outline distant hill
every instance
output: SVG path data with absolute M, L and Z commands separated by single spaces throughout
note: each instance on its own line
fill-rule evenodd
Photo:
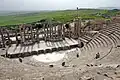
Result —
M 25 15 L 30 14 L 33 13 L 31 14 L 35 13 L 46 12 L 49 12 L 47 11 L 0 11 L 0 16 L 4 16 L 15 15 L 22 15 L 27 14 Z
M 19 12 L 15 11 L 0 11 L 0 16 L 5 16 L 12 15 L 16 15 L 23 14 L 30 13 L 32 12 L 23 11 Z
M 7 13 L 6 12 L 7 16 L 0 16 L 0 26 L 13 25 L 15 25 L 27 23 L 32 23 L 37 22 L 43 19 L 54 19 L 55 21 L 59 21 L 63 23 L 65 23 L 71 21 L 79 15 L 79 16 L 82 20 L 86 20 L 91 19 L 89 20 L 94 19 L 103 19 L 105 18 L 101 15 L 104 14 L 108 14 L 108 12 L 109 11 L 104 10 L 94 9 L 81 9 L 77 11 L 75 10 L 68 10 L 52 11 L 37 11 L 39 12 L 35 11 L 29 12 L 27 11 L 27 14 L 25 14 L 26 12 L 24 11 L 16 12 L 18 13 L 14 12 Z M 110 15 L 112 14 L 116 14 L 116 11 L 113 11 L 109 12 Z M 15 15 L 12 14 L 17 14 Z M 106 18 L 106 15 L 105 16 Z
M 106 9 L 108 10 L 119 9 L 120 11 L 120 7 L 100 7 L 97 9 Z

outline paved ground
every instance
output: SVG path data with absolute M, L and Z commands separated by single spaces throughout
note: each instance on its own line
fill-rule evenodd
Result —
M 120 47 L 117 47 L 115 46 L 120 44 L 120 42 L 119 38 L 117 38 L 114 37 L 116 44 L 112 44 L 113 43 L 112 38 L 110 41 L 106 37 L 104 38 L 103 39 L 101 38 L 97 43 L 96 41 L 92 41 L 86 46 L 80 49 L 75 49 L 66 51 L 56 52 L 55 53 L 55 54 L 59 53 L 60 54 L 66 54 L 61 59 L 55 62 L 46 62 L 40 60 L 38 55 L 37 58 L 37 59 L 33 56 L 22 58 L 22 63 L 18 60 L 20 59 L 11 59 L 0 57 L 0 80 L 120 80 Z M 97 59 L 95 59 L 97 53 L 101 54 L 99 55 L 101 56 Z M 0 54 L 5 53 L 5 50 L 0 50 Z M 56 45 L 59 44 L 59 46 L 62 46 L 58 43 L 57 42 L 54 46 L 58 46 Z M 43 60 L 49 59 L 50 61 L 50 57 L 48 57 Z M 66 44 L 62 43 L 62 45 L 68 45 Z M 65 64 L 66 65 L 62 66 L 64 63 L 65 61 Z M 37 48 L 35 47 L 34 47 L 35 49 Z M 14 50 L 12 49 L 11 49 L 12 51 Z M 119 35 L 117 36 L 119 37 Z M 111 42 L 111 45 L 110 43 Z
M 37 43 L 33 45 L 27 46 L 20 46 L 22 45 L 16 46 L 16 44 L 13 44 L 8 50 L 8 54 L 12 54 L 19 53 L 28 52 L 35 51 L 48 49 L 60 47 L 74 45 L 79 43 L 73 39 L 68 39 L 67 37 L 64 41 L 58 42 L 50 42 L 40 41 L 40 43 Z
M 81 53 L 79 57 L 77 59 L 76 55 L 77 51 L 71 51 L 66 55 L 69 56 L 69 60 L 67 56 L 67 60 L 64 60 L 66 63 L 66 67 L 64 67 L 61 65 L 63 61 L 63 60 L 59 61 L 55 63 L 45 63 L 39 62 L 35 60 L 31 59 L 33 58 L 31 57 L 24 58 L 22 63 L 20 63 L 18 59 L 16 59 L 12 60 L 0 57 L 0 80 L 120 80 L 120 62 L 119 64 L 120 58 L 119 59 L 120 52 L 120 48 L 113 48 L 110 54 L 103 58 L 102 58 L 103 56 L 101 55 L 100 59 L 96 60 L 95 58 L 94 60 L 95 53 L 91 53 L 90 55 L 90 52 L 85 53 Z M 101 53 L 105 55 L 105 53 L 107 54 L 111 48 L 106 47 L 103 47 Z M 52 68 L 48 66 L 51 64 L 55 65 Z M 71 58 L 72 55 L 72 60 Z

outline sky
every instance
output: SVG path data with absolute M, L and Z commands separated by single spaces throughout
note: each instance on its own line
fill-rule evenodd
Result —
M 40 10 L 60 10 L 71 9 L 75 9 L 76 7 L 83 8 L 91 8 L 106 7 L 120 7 L 120 0 L 0 0 L 0 11 L 15 11 L 13 10 L 17 11 L 15 10 L 19 11 L 22 10 L 26 11 L 30 11 L 35 10 L 33 11 Z

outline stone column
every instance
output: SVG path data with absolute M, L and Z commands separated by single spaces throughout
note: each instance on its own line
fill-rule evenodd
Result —
M 4 45 L 2 45 L 5 49 L 5 41 L 2 30 L 0 27 L 0 32 L 2 40 L 2 44 Z
M 33 38 L 33 42 L 36 38 L 36 30 L 32 30 Z
M 76 38 L 77 34 L 77 24 L 75 19 L 74 24 L 74 35 Z
M 2 48 L 2 44 L 0 40 L 0 48 Z
M 71 25 L 69 23 L 69 38 L 71 38 Z
M 36 35 L 37 39 L 37 43 L 39 40 L 39 31 L 38 27 L 36 33 L 37 37 Z
M 23 26 L 23 42 L 22 40 L 23 44 L 26 40 L 26 37 L 25 32 L 26 34 L 25 30 L 25 26 Z
M 7 34 L 8 39 L 10 42 L 10 38 L 9 31 L 7 29 L 5 29 Z
M 32 42 L 34 42 L 34 37 L 33 30 L 32 26 L 30 26 L 31 38 Z
M 46 27 L 45 23 L 43 27 L 44 35 L 44 39 L 46 42 L 46 34 L 45 25 Z
M 52 24 L 50 24 L 50 40 L 53 40 L 54 36 L 53 38 L 54 28 L 52 25 Z
M 14 29 L 16 39 L 16 43 L 19 41 L 18 36 L 17 32 L 18 33 L 18 28 L 19 30 L 18 26 L 16 26 L 17 28 L 15 31 Z
M 50 33 L 51 37 L 50 37 L 52 41 L 54 38 L 53 36 L 54 34 L 53 35 L 54 31 L 55 30 L 53 25 L 51 24 L 53 23 L 50 23 L 51 31 Z
M 78 17 L 77 25 L 78 23 L 77 30 L 77 37 L 81 36 L 80 35 L 80 19 Z
M 10 47 L 11 46 L 11 42 L 9 32 L 6 28 L 5 30 L 7 35 L 8 41 L 7 45 Z
M 31 40 L 29 38 L 29 27 L 27 27 L 26 31 L 26 35 L 27 41 Z
M 52 26 L 50 24 L 49 29 L 49 30 L 50 40 L 52 36 Z
M 55 39 L 57 39 L 58 32 L 57 31 L 57 26 L 53 26 L 56 28 L 54 28 L 55 34 Z
M 17 30 L 15 30 L 15 32 L 16 42 L 18 45 L 18 39 Z
M 63 29 L 62 28 L 62 24 L 60 24 L 60 34 L 59 32 L 60 38 L 62 38 Z
M 62 38 L 61 34 L 62 36 L 62 28 L 61 24 L 59 25 L 58 26 L 58 36 L 60 40 Z
M 27 37 L 29 41 L 31 40 L 30 35 L 30 26 L 27 31 L 29 31 L 27 33 Z
M 63 31 L 63 39 L 65 39 L 65 25 L 63 23 L 62 27 Z
M 69 38 L 71 38 L 71 27 L 70 25 L 69 32 Z
M 81 24 L 79 19 L 77 19 L 76 21 L 75 19 L 74 28 L 74 34 L 77 39 L 80 35 L 80 28 Z
M 20 25 L 19 27 L 21 39 L 21 46 L 23 44 L 24 40 L 24 25 Z
M 81 34 L 81 19 L 79 17 L 79 37 Z
M 46 31 L 47 29 L 46 34 L 47 40 L 50 40 L 49 31 L 49 24 L 47 24 Z

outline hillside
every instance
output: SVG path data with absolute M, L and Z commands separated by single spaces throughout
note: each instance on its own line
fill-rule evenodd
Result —
M 116 9 L 120 9 L 120 7 L 100 7 L 97 9 L 104 9 L 111 10 Z
M 41 12 L 34 12 L 23 14 L 18 14 L 17 12 L 17 15 L 10 15 L 4 16 L 0 16 L 0 26 L 11 25 L 19 24 L 24 23 L 29 23 L 41 20 L 41 19 L 50 18 L 55 18 L 53 19 L 58 20 L 62 22 L 66 22 L 74 19 L 77 15 L 77 12 L 82 19 L 105 19 L 100 15 L 105 14 L 109 13 L 108 12 L 108 10 L 104 10 L 90 9 L 82 9 L 78 11 L 78 12 L 76 10 L 72 10 L 58 11 Z M 115 13 L 117 12 L 113 13 L 111 14 L 117 14 Z

